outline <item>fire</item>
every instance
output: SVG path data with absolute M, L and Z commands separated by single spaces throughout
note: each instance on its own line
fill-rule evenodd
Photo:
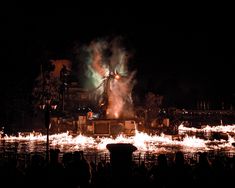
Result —
M 24 141 L 45 141 L 46 139 L 46 135 L 42 135 L 41 133 L 37 134 L 35 134 L 34 130 L 31 134 L 30 132 L 29 135 L 24 135 L 20 132 L 19 131 L 18 136 L 11 136 L 5 135 L 2 139 L 10 141 L 18 140 L 21 141 L 21 140 Z
M 115 76 L 116 81 L 117 80 L 121 79 L 120 78 L 120 77 L 117 73 Z
M 115 118 L 118 118 L 118 116 L 119 118 L 118 113 L 115 112 L 114 114 Z
M 206 127 L 200 129 L 198 128 L 190 127 L 186 127 L 182 124 L 181 124 L 178 129 L 181 132 L 185 132 L 189 131 L 194 132 L 218 132 L 229 133 L 233 133 L 231 132 L 235 133 L 235 125 L 227 125 L 211 126 L 207 125 Z
M 134 113 L 133 112 L 132 95 L 131 95 L 134 84 L 134 72 L 129 72 L 127 65 L 129 56 L 127 50 L 121 46 L 120 39 L 116 38 L 108 42 L 109 41 L 104 40 L 99 40 L 91 42 L 91 44 L 85 48 L 86 53 L 83 55 L 81 55 L 85 64 L 86 71 L 85 71 L 87 79 L 85 85 L 89 89 L 93 91 L 95 96 L 94 99 L 99 105 L 104 104 L 104 110 L 107 118 L 116 119 L 120 117 L 124 118 L 128 118 L 133 117 Z
M 191 137 L 187 135 L 186 136 L 183 140 L 182 143 L 182 145 L 186 147 L 201 148 L 206 148 L 206 143 L 207 143 L 209 142 L 202 139 L 194 137 L 196 136 L 191 136 Z
M 134 145 L 138 148 L 138 151 L 144 152 L 148 151 L 155 153 L 162 151 L 172 150 L 172 147 L 177 147 L 189 152 L 204 151 L 219 149 L 235 150 L 232 145 L 235 141 L 233 136 L 229 135 L 228 140 L 210 140 L 198 138 L 194 136 L 190 136 L 186 134 L 183 138 L 175 139 L 173 135 L 166 135 L 162 133 L 161 135 L 150 135 L 146 133 L 136 131 L 135 136 L 128 137 L 122 134 L 115 138 L 109 137 L 99 137 L 95 138 L 82 135 L 72 136 L 69 132 L 58 134 L 50 135 L 50 145 L 53 147 L 57 147 L 63 150 L 63 148 L 67 148 L 67 150 L 72 151 L 81 149 L 82 150 L 87 150 L 106 151 L 106 145 L 112 143 L 130 143 Z M 34 142 L 41 141 L 46 142 L 46 136 L 41 134 L 37 134 L 33 132 L 28 135 L 24 135 L 20 133 L 16 136 L 10 136 L 6 135 L 0 139 L 2 140 L 9 141 L 25 141 Z M 235 133 L 234 128 L 233 130 L 234 125 L 230 126 L 224 127 L 219 126 L 200 129 L 203 130 L 213 130 L 217 131 L 226 132 L 226 131 Z M 182 124 L 179 128 L 179 130 L 196 130 L 193 128 L 185 128 Z

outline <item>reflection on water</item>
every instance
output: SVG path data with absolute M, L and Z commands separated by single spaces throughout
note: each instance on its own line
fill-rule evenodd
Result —
M 173 153 L 176 151 L 180 150 L 186 153 L 195 153 L 200 151 L 219 152 L 225 152 L 234 155 L 235 153 L 234 141 L 235 135 L 235 125 L 223 126 L 216 126 L 212 127 L 208 126 L 200 129 L 186 127 L 180 124 L 179 129 L 179 134 L 175 135 L 150 135 L 140 132 L 136 132 L 136 136 L 128 137 L 121 135 L 114 139 L 106 137 L 102 138 L 94 138 L 81 135 L 73 136 L 69 134 L 69 132 L 58 134 L 50 135 L 50 148 L 59 149 L 62 153 L 67 152 L 72 152 L 78 150 L 82 150 L 88 153 L 108 153 L 105 146 L 110 143 L 130 143 L 136 146 L 138 149 L 135 153 L 144 153 L 148 152 L 153 154 L 166 153 Z M 3 136 L 0 140 L 0 146 L 1 152 L 29 153 L 34 152 L 45 152 L 46 148 L 46 136 L 38 133 L 33 132 L 26 135 L 20 134 L 17 136 Z

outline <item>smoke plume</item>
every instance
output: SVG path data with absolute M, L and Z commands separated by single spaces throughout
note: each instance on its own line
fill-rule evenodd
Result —
M 134 78 L 135 72 L 128 72 L 128 62 L 129 54 L 122 45 L 120 38 L 115 38 L 110 41 L 106 40 L 100 40 L 92 41 L 88 46 L 84 47 L 87 55 L 84 59 L 86 69 L 86 76 L 88 80 L 87 88 L 92 90 L 94 93 L 94 100 L 97 100 L 97 104 L 100 108 L 105 107 L 106 118 L 126 118 L 133 117 L 133 110 L 132 95 L 131 95 L 134 84 Z

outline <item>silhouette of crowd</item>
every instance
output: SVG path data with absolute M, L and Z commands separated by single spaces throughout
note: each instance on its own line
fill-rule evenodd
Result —
M 217 155 L 212 159 L 208 159 L 208 153 L 198 153 L 198 161 L 194 164 L 190 164 L 183 153 L 179 151 L 174 154 L 173 160 L 169 160 L 168 156 L 164 154 L 160 154 L 151 162 L 147 163 L 143 161 L 137 163 L 133 161 L 129 168 L 131 169 L 131 173 L 128 177 L 128 181 L 113 177 L 113 170 L 110 162 L 102 161 L 96 163 L 93 161 L 88 161 L 84 156 L 83 151 L 78 151 L 66 153 L 63 154 L 62 158 L 59 157 L 60 151 L 57 149 L 51 149 L 49 162 L 45 161 L 44 157 L 40 154 L 35 154 L 31 156 L 30 164 L 25 164 L 16 158 L 0 158 L 0 181 L 3 186 L 0 187 L 11 187 L 22 186 L 27 188 L 32 187 L 54 187 L 79 188 L 114 187 L 154 187 L 158 188 L 177 187 L 183 188 L 186 187 L 193 187 L 197 188 L 204 187 L 224 187 L 232 185 L 234 183 L 235 175 L 235 156 L 231 157 L 222 155 Z

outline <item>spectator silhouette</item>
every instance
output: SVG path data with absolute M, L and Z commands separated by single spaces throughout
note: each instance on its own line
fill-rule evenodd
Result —
M 106 178 L 105 174 L 106 176 L 105 172 L 105 168 L 104 164 L 100 161 L 97 166 L 96 182 L 96 186 L 99 187 L 104 187 L 106 182 Z
M 152 170 L 152 174 L 153 182 L 152 182 L 155 187 L 167 187 L 169 183 L 170 172 L 168 171 L 170 170 L 168 166 L 167 159 L 165 154 L 160 154 L 157 158 L 157 165 L 154 166 Z
M 51 149 L 50 152 L 50 161 L 47 167 L 46 166 L 47 174 L 47 181 L 50 186 L 55 187 L 64 187 L 63 182 L 63 167 L 61 163 L 59 161 L 59 156 L 60 150 L 58 149 Z
M 177 151 L 179 152 L 176 152 L 174 162 L 172 168 L 172 172 L 171 177 L 172 175 L 172 182 L 171 180 L 172 186 L 178 187 L 182 187 L 182 188 L 191 186 L 192 182 L 192 175 L 189 167 L 187 163 L 185 162 L 184 155 L 181 151 Z
M 91 177 L 91 169 L 89 164 L 85 158 L 84 159 L 84 155 L 83 151 L 80 151 L 81 159 L 81 179 L 80 186 L 81 188 L 86 187 L 88 187 L 90 183 Z
M 73 165 L 73 154 L 70 152 L 66 153 L 64 153 L 63 156 L 62 161 L 64 169 L 64 172 L 63 181 L 66 182 L 66 187 L 71 188 L 69 187 L 74 187 L 73 184 L 74 184 L 73 181 L 73 175 L 74 177 L 72 165 Z
M 16 158 L 11 158 L 7 160 L 9 161 L 5 161 L 5 162 L 2 169 L 0 167 L 0 170 L 3 170 L 2 173 L 0 173 L 1 184 L 7 187 L 12 187 L 25 185 L 23 183 L 23 174 L 17 168 L 17 162 Z
M 100 187 L 125 187 L 182 187 L 180 188 L 189 187 L 226 187 L 233 183 L 235 176 L 235 157 L 231 158 L 220 154 L 212 157 L 210 162 L 208 159 L 207 153 L 199 153 L 199 159 L 195 165 L 194 164 L 188 165 L 183 153 L 179 151 L 175 153 L 174 161 L 169 165 L 165 154 L 158 154 L 156 164 L 145 163 L 145 161 L 138 165 L 132 161 L 132 163 L 129 167 L 131 173 L 128 181 L 121 176 L 113 181 L 112 166 L 104 161 L 99 162 L 97 166 L 94 162 L 90 162 L 90 166 L 84 157 L 83 152 L 77 151 L 73 153 L 65 153 L 63 156 L 63 166 L 59 161 L 59 150 L 50 150 L 50 163 L 45 166 L 44 158 L 41 155 L 37 154 L 32 155 L 31 162 L 25 170 L 25 165 L 18 166 L 20 158 L 17 158 L 10 156 L 0 159 L 0 175 L 2 185 L 6 185 L 8 187 L 15 187 L 23 184 L 26 187 L 63 187 L 74 188 L 93 187 L 91 188 Z M 124 169 L 117 172 L 123 173 Z M 121 165 L 120 160 L 118 164 Z M 92 184 L 89 183 L 91 179 Z
M 45 162 L 42 156 L 38 154 L 34 154 L 31 159 L 31 163 L 29 167 L 26 170 L 26 186 L 28 187 L 32 187 L 32 184 L 35 187 L 44 187 L 42 186 L 46 183 L 45 180 L 46 176 L 45 171 L 44 161 Z
M 72 167 L 73 181 L 73 186 L 80 186 L 82 188 L 88 187 L 90 183 L 91 175 L 90 166 L 89 164 L 84 157 L 83 152 L 81 151 L 75 151 L 73 155 L 74 159 L 72 163 Z
M 212 179 L 212 172 L 210 163 L 208 159 L 207 154 L 206 152 L 202 152 L 204 153 L 199 153 L 199 161 L 196 166 L 194 174 L 195 176 L 195 185 L 198 187 L 211 187 Z

